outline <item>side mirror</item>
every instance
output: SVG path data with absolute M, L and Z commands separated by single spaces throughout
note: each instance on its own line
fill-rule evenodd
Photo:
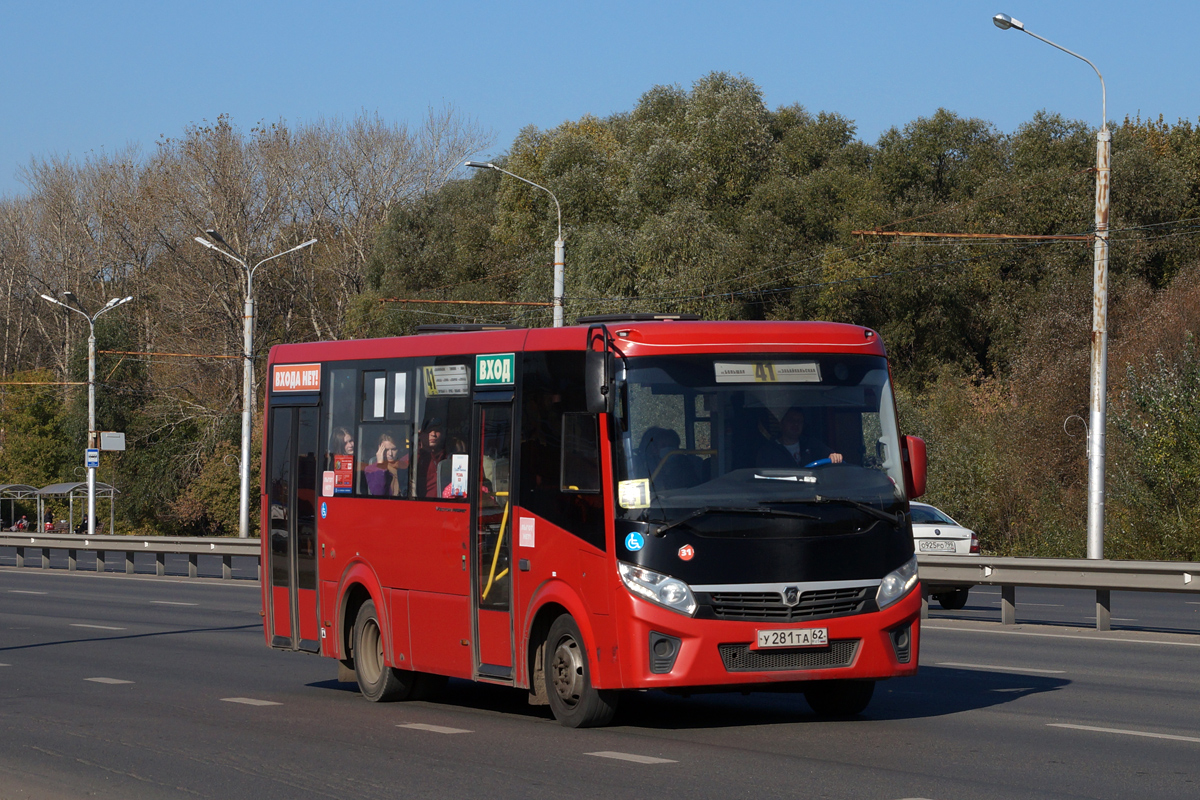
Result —
M 927 467 L 927 459 L 926 446 L 923 439 L 913 436 L 903 436 L 902 441 L 904 456 L 903 468 L 907 494 L 910 501 L 924 495 L 926 489 Z
M 591 413 L 612 413 L 614 406 L 615 396 L 613 360 L 610 351 L 611 341 L 606 326 L 597 324 L 589 327 L 587 334 L 587 348 L 585 356 L 585 365 L 584 386 L 587 411 Z M 600 349 L 596 349 L 596 344 L 600 344 Z

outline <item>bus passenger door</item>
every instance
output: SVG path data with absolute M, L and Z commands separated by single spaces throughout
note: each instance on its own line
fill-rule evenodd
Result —
M 475 403 L 475 441 L 472 447 L 468 490 L 472 505 L 471 551 L 473 555 L 473 585 L 472 598 L 474 637 L 474 666 L 477 679 L 505 682 L 513 681 L 512 587 L 513 581 L 511 566 L 514 489 L 510 468 L 513 438 L 513 411 L 511 403 Z
M 318 411 L 316 407 L 284 407 L 272 407 L 269 448 L 267 491 L 270 545 L 270 561 L 262 578 L 270 581 L 267 612 L 272 647 L 319 653 L 319 626 L 317 610 L 316 533 Z

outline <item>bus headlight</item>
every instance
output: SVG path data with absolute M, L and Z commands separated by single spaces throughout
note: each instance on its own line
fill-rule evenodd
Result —
M 905 595 L 915 586 L 918 576 L 918 562 L 915 554 L 910 560 L 884 577 L 878 589 L 876 598 L 878 607 L 882 610 L 900 599 Z
M 688 584 L 674 578 L 640 567 L 618 561 L 619 574 L 626 587 L 633 593 L 649 601 L 689 616 L 695 613 L 698 606 Z

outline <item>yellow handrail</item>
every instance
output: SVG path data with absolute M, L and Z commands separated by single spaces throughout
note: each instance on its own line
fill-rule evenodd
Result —
M 499 533 L 494 552 L 488 581 L 481 595 L 481 600 L 486 600 L 494 581 L 500 579 L 508 572 L 507 567 L 500 576 L 496 576 L 496 569 L 498 565 L 498 560 L 503 540 L 504 532 L 509 512 L 510 504 L 506 502 L 502 516 Z M 509 492 L 497 492 L 496 496 L 508 497 Z

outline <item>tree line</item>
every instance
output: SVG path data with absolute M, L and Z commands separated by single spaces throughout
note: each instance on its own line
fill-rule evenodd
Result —
M 134 149 L 80 159 L 35 159 L 23 172 L 28 194 L 0 201 L 0 313 L 5 318 L 0 360 L 0 482 L 36 485 L 81 479 L 87 427 L 86 392 L 78 385 L 52 385 L 86 380 L 87 322 L 39 297 L 72 292 L 85 312 L 96 313 L 110 297 L 132 296 L 134 300 L 97 321 L 97 428 L 126 432 L 127 452 L 103 456 L 99 477 L 120 489 L 117 530 L 147 533 L 236 533 L 244 269 L 192 241 L 213 228 L 251 264 L 317 236 L 320 246 L 272 262 L 254 275 L 258 323 L 254 357 L 260 365 L 272 343 L 370 334 L 355 315 L 378 228 L 393 208 L 439 190 L 465 157 L 489 144 L 491 135 L 453 109 L 445 107 L 410 127 L 363 114 L 352 120 L 322 120 L 307 125 L 261 124 L 245 132 L 225 116 L 158 142 L 148 155 Z
M 930 500 L 978 531 L 987 552 L 1082 556 L 1085 547 L 1086 437 L 1074 414 L 1087 418 L 1092 252 L 1087 241 L 977 240 L 877 236 L 856 230 L 1058 235 L 1091 233 L 1095 129 L 1044 111 L 1011 133 L 945 110 L 888 130 L 873 145 L 858 138 L 852 119 L 795 105 L 769 110 L 751 79 L 714 72 L 689 87 L 654 86 L 627 112 L 522 130 L 497 164 L 552 191 L 561 203 L 567 248 L 566 317 L 617 310 L 691 311 L 713 319 L 826 319 L 867 325 L 881 332 L 892 359 L 904 429 L 925 437 L 931 450 Z M 81 325 L 34 300 L 41 286 L 94 298 L 126 293 L 145 299 L 104 318 L 105 350 L 236 354 L 240 346 L 240 270 L 187 243 L 199 228 L 218 227 L 237 246 L 257 253 L 316 234 L 317 248 L 266 270 L 259 298 L 261 357 L 271 342 L 405 334 L 424 322 L 469 320 L 548 325 L 550 310 L 534 306 L 466 305 L 431 301 L 549 301 L 556 216 L 549 196 L 496 171 L 454 172 L 464 153 L 484 149 L 478 130 L 444 117 L 453 135 L 407 134 L 422 166 L 411 171 L 392 137 L 350 130 L 396 131 L 376 120 L 291 130 L 280 124 L 241 134 L 227 119 L 160 144 L 153 156 L 38 163 L 30 170 L 30 196 L 4 202 L 0 246 L 5 282 L 3 374 L 79 379 Z M 1200 363 L 1192 338 L 1200 317 L 1197 247 L 1200 197 L 1200 130 L 1187 121 L 1127 119 L 1113 127 L 1108 465 L 1108 556 L 1199 559 Z M 162 531 L 230 532 L 236 528 L 237 361 L 106 356 L 98 370 L 109 418 L 130 432 L 130 451 L 112 464 L 129 524 Z M 78 388 L 6 387 L 0 476 L 29 484 L 31 462 L 57 480 L 82 442 Z M 348 159 L 362 185 L 376 179 L 377 201 L 343 172 Z M 80 214 L 80 208 L 110 204 L 111 211 Z M 36 439 L 40 460 L 19 449 Z

